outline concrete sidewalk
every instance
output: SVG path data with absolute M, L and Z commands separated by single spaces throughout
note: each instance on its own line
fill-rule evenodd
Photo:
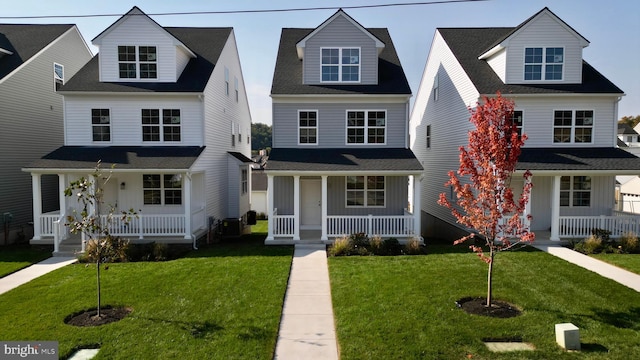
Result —
M 313 360 L 311 359 L 338 360 L 338 354 L 330 288 L 328 268 L 325 245 L 316 245 L 296 244 L 284 304 L 274 359 L 280 360 L 297 359 Z
M 534 247 L 572 263 L 599 274 L 604 277 L 608 278 L 637 291 L 640 292 L 640 275 L 634 273 L 609 264 L 605 262 L 601 261 L 559 245 L 551 245 L 545 244 L 535 245 L 535 242 Z
M 11 290 L 34 279 L 52 271 L 70 264 L 78 260 L 74 257 L 52 257 L 6 276 L 0 279 L 0 295 Z

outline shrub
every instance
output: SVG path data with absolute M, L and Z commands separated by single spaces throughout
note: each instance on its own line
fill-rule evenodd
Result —
M 637 236 L 633 233 L 624 233 L 620 238 L 618 242 L 620 250 L 625 253 L 636 253 L 640 252 L 640 243 Z
M 164 261 L 168 260 L 169 256 L 169 248 L 167 244 L 161 243 L 153 243 L 152 250 L 153 260 L 158 261 Z
M 378 235 L 375 235 L 369 239 L 369 244 L 371 252 L 376 255 L 382 255 L 383 250 L 383 242 L 382 238 Z
M 343 256 L 350 255 L 353 249 L 351 242 L 349 237 L 344 236 L 339 238 L 336 238 L 333 244 L 329 249 L 329 256 Z
M 355 234 L 351 234 L 349 238 L 353 246 L 357 248 L 358 247 L 364 247 L 369 246 L 369 239 L 365 233 L 353 233 Z
M 574 250 L 585 254 L 593 254 L 597 253 L 602 252 L 603 248 L 602 240 L 599 236 L 591 235 L 590 237 L 582 241 L 575 244 L 574 246 Z
M 388 238 L 390 239 L 385 239 L 382 244 L 382 249 L 383 255 L 387 255 L 391 256 L 398 255 L 402 254 L 402 247 L 399 242 L 396 238 Z
M 607 230 L 603 229 L 596 228 L 591 230 L 591 234 L 596 237 L 600 238 L 601 241 L 603 245 L 614 245 L 614 241 L 610 238 L 611 233 L 612 232 Z
M 128 260 L 127 252 L 129 247 L 129 241 L 118 237 L 108 237 L 100 239 L 92 239 L 88 240 L 85 246 L 85 252 L 78 254 L 78 261 L 82 263 L 95 262 L 97 257 L 101 256 L 101 262 L 124 262 Z
M 412 236 L 414 237 L 409 238 L 407 242 L 404 247 L 404 250 L 405 254 L 412 255 L 417 255 L 422 253 L 422 247 L 420 243 L 420 239 L 418 237 Z

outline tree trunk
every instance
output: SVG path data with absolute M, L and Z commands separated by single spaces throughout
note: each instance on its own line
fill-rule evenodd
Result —
M 492 274 L 494 261 L 495 253 L 493 247 L 490 247 L 490 260 L 488 268 L 487 292 L 487 299 L 486 306 L 491 309 L 492 303 Z
M 101 295 L 100 274 L 100 261 L 99 258 L 96 262 L 97 270 L 97 317 L 100 318 L 101 316 Z

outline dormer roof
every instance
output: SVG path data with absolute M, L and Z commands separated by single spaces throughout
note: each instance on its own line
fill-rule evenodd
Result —
M 76 25 L 71 24 L 0 24 L 0 79 L 2 79 L 26 62 L 66 32 Z
M 300 60 L 304 58 L 304 50 L 306 46 L 306 41 L 312 37 L 337 18 L 339 17 L 343 17 L 361 31 L 368 36 L 374 41 L 379 54 L 385 46 L 385 43 L 347 14 L 341 9 L 340 9 L 316 28 L 310 32 L 300 40 L 296 43 L 297 55 Z
M 575 37 L 579 39 L 583 48 L 589 46 L 589 41 L 555 14 L 547 7 L 545 7 L 516 27 L 511 29 L 510 31 L 499 38 L 494 40 L 495 41 L 477 55 L 479 59 L 487 59 L 507 46 L 509 40 L 518 34 L 536 19 L 544 15 L 548 15 Z
M 161 31 L 168 33 L 170 37 L 174 38 L 174 45 L 182 48 L 193 57 L 197 56 L 192 50 L 181 41 L 175 37 L 163 27 L 156 22 L 147 15 L 140 9 L 136 6 L 135 6 L 115 22 L 99 34 L 91 41 L 93 45 L 100 46 L 104 37 L 108 35 L 113 29 L 117 27 L 128 18 L 132 16 L 141 16 L 152 24 Z

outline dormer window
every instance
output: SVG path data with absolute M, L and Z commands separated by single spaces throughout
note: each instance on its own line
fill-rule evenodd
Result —
M 562 80 L 563 76 L 564 53 L 564 49 L 559 47 L 549 47 L 547 48 L 537 47 L 535 48 L 525 48 L 524 71 L 524 80 L 543 80 L 542 75 L 544 69 L 544 80 Z
M 321 48 L 321 82 L 360 82 L 360 48 Z
M 154 46 L 118 46 L 119 78 L 124 79 L 157 79 L 157 48 Z

